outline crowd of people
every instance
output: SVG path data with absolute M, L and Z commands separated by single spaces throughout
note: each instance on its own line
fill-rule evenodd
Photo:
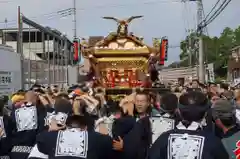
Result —
M 221 84 L 220 88 L 214 83 L 201 87 L 198 80 L 194 80 L 185 87 L 175 88 L 168 92 L 161 94 L 157 92 L 152 92 L 143 88 L 135 91 L 118 102 L 105 95 L 104 90 L 98 87 L 94 89 L 89 81 L 82 85 L 77 85 L 72 87 L 67 90 L 59 90 L 57 86 L 49 88 L 44 88 L 37 84 L 27 91 L 20 90 L 14 94 L 9 98 L 10 102 L 4 98 L 0 98 L 0 159 L 76 159 L 80 158 L 85 159 L 191 159 L 240 159 L 240 89 L 230 90 L 227 84 Z

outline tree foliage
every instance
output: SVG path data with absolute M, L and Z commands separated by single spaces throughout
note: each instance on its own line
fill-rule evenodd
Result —
M 217 70 L 221 68 L 227 67 L 227 63 L 231 52 L 230 50 L 234 47 L 238 45 L 240 45 L 240 25 L 238 28 L 234 29 L 227 27 L 223 30 L 219 37 L 212 37 L 204 35 L 203 37 L 204 47 L 204 53 L 205 57 L 204 58 L 206 63 L 214 63 L 215 65 L 215 70 Z M 197 34 L 193 33 L 191 34 L 184 39 L 186 40 L 181 41 L 180 46 L 181 51 L 180 56 L 180 60 L 181 60 L 177 65 L 177 66 L 181 67 L 182 66 L 189 66 L 189 57 L 188 48 L 191 48 L 192 59 L 192 63 L 193 65 L 197 64 L 197 51 L 198 53 Z M 176 62 L 170 65 L 170 67 L 176 67 Z

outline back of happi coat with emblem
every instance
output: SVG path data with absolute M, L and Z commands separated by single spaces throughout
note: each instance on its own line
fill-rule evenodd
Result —
M 162 116 L 158 117 L 151 117 L 151 121 L 152 135 L 152 143 L 154 143 L 159 136 L 164 132 L 174 129 L 175 124 L 175 120 L 168 117 Z

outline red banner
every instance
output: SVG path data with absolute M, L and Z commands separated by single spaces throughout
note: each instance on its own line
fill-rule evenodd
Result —
M 168 39 L 164 38 L 161 40 L 160 51 L 160 65 L 164 65 L 164 64 L 167 59 L 167 55 L 168 51 L 167 53 L 168 49 Z
M 77 61 L 79 60 L 79 56 L 78 58 L 79 52 L 78 54 L 79 49 L 79 45 L 78 41 L 74 41 L 73 43 L 74 47 L 74 60 Z

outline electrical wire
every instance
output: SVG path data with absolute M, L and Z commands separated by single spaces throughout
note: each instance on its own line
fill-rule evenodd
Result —
M 209 17 L 207 21 L 207 17 L 204 22 L 205 22 L 205 23 L 211 19 L 216 15 L 217 15 L 219 11 L 223 8 L 227 1 L 228 0 L 224 0 L 223 2 L 216 11 L 212 14 L 210 18 Z
M 210 11 L 205 17 L 205 19 L 207 19 L 217 6 L 220 2 L 220 0 L 217 0 L 217 1 Z
M 190 19 L 191 17 L 191 21 L 192 25 L 190 29 L 192 30 L 196 30 L 194 29 L 192 29 L 196 27 L 197 23 L 195 11 L 195 8 L 193 12 L 193 6 L 192 8 L 191 3 L 189 3 L 188 7 L 189 5 L 189 12 L 188 16 L 191 16 Z
M 184 30 L 186 34 L 186 37 L 190 29 L 190 25 L 189 21 L 187 17 L 188 13 L 185 13 L 189 11 L 188 10 L 187 5 L 185 1 L 183 1 L 183 3 L 182 16 L 184 23 Z
M 205 27 L 214 21 L 223 11 L 228 5 L 231 1 L 232 0 L 225 1 L 227 0 L 223 1 L 226 3 L 224 5 L 224 3 L 220 6 L 222 6 L 220 10 L 216 11 L 214 15 L 210 18 L 208 19 L 210 20 L 205 21 L 205 23 L 204 27 Z
M 80 10 L 84 11 L 82 10 L 95 9 L 109 8 L 113 8 L 126 7 L 127 7 L 139 5 L 150 5 L 160 3 L 181 3 L 181 1 L 177 0 L 152 0 L 153 1 L 148 1 L 135 3 L 121 4 L 104 5 L 102 5 L 91 7 L 79 8 L 76 10 Z
M 209 16 L 210 14 L 207 15 L 207 16 L 205 14 L 203 3 L 201 3 L 201 6 L 202 6 L 203 15 L 204 19 L 206 19 L 208 15 Z M 203 32 L 205 32 L 207 36 L 209 36 L 209 32 L 208 32 L 208 29 L 207 26 L 206 27 L 205 26 Z M 208 56 L 204 56 L 205 60 L 206 63 L 208 63 Z M 208 44 L 207 43 L 205 43 L 205 47 L 207 47 Z M 218 0 L 218 2 L 216 4 L 218 4 L 220 2 L 220 0 Z M 209 13 L 212 12 L 213 9 Z M 213 8 L 215 8 L 215 6 Z M 216 5 L 217 6 L 217 5 Z
M 224 1 L 217 10 L 213 13 L 211 17 L 207 19 L 206 18 L 198 25 L 198 29 L 202 30 L 204 28 L 214 21 L 222 12 L 228 5 L 231 1 L 232 0 L 224 0 Z
M 148 1 L 135 3 L 121 4 L 104 5 L 95 6 L 91 7 L 79 8 L 76 10 L 85 11 L 83 10 L 93 9 L 97 9 L 112 8 L 127 7 L 139 5 L 148 5 L 160 3 L 178 3 L 181 1 L 177 0 L 170 0 L 172 1 L 166 0 L 156 0 L 152 1 Z M 41 17 L 46 17 L 52 19 L 52 18 L 61 17 L 61 13 L 65 13 L 63 12 L 68 11 L 74 8 L 68 8 L 70 9 L 66 9 L 44 14 L 32 17 L 29 17 L 27 18 L 34 19 Z M 11 21 L 7 21 L 10 22 L 17 22 L 17 20 L 9 20 Z M 7 23 L 3 21 L 1 22 L 0 23 L 0 24 L 4 24 Z
M 201 3 L 203 12 L 203 16 L 205 20 L 208 15 L 206 17 L 205 13 L 203 3 Z M 207 26 L 204 28 L 204 32 L 208 35 L 206 36 L 209 36 L 209 34 Z M 220 1 L 221 0 L 219 0 L 219 1 Z M 210 10 L 210 12 L 211 12 L 211 11 Z
M 181 1 L 177 0 L 171 0 L 173 1 L 166 0 L 162 1 L 156 0 L 154 1 L 149 1 L 140 3 L 122 4 L 104 5 L 97 6 L 84 8 L 79 8 L 76 10 L 80 10 L 82 11 L 90 9 L 95 9 L 110 8 L 127 7 L 139 5 L 147 5 L 161 3 L 178 3 Z M 50 19 L 66 17 L 67 16 L 72 15 L 73 8 L 67 8 L 69 9 L 65 9 L 49 13 L 42 14 L 38 16 L 30 17 L 28 18 L 35 19 L 42 17 L 47 17 L 47 20 L 51 20 Z M 17 22 L 17 20 L 9 20 L 11 21 L 4 22 L 0 22 L 0 25 L 3 24 L 7 25 L 9 27 L 9 24 L 11 24 L 10 26 L 14 26 L 13 24 Z M 171 45 L 173 46 L 169 46 L 169 48 L 178 48 L 181 46 L 177 45 Z
M 13 1 L 9 1 L 5 0 L 7 1 L 0 1 L 1 5 L 3 3 L 9 3 Z
M 58 15 L 57 14 L 57 12 L 53 12 L 51 13 L 43 14 L 36 16 L 30 17 L 28 18 L 34 19 L 42 17 L 50 17 Z M 8 24 L 9 23 L 18 22 L 16 21 L 18 20 L 11 20 L 7 21 Z M 0 22 L 0 24 L 5 24 L 6 23 L 5 21 L 1 21 L 3 22 Z
M 207 19 L 216 7 L 217 6 L 219 2 L 217 2 L 221 0 L 218 0 L 215 4 L 207 15 L 198 25 L 198 30 L 200 26 L 201 27 L 207 20 Z M 213 14 L 215 14 L 217 10 L 218 10 L 222 7 L 220 6 Z M 226 0 L 225 0 L 222 5 L 224 4 Z M 203 6 L 203 3 L 200 4 Z M 210 16 L 210 18 L 211 18 L 211 17 Z
M 183 19 L 187 19 L 186 20 L 188 23 L 188 28 L 186 29 L 185 27 L 186 33 L 185 37 L 188 39 L 190 38 L 192 29 L 191 28 L 190 23 L 188 19 L 189 19 L 189 15 L 192 15 L 191 10 L 190 8 L 192 7 L 188 7 L 188 4 L 190 4 L 185 1 L 183 1 L 185 10 L 186 11 L 184 16 Z M 187 50 L 189 50 L 189 44 L 188 42 L 185 48 Z M 189 54 L 188 55 L 189 57 Z

